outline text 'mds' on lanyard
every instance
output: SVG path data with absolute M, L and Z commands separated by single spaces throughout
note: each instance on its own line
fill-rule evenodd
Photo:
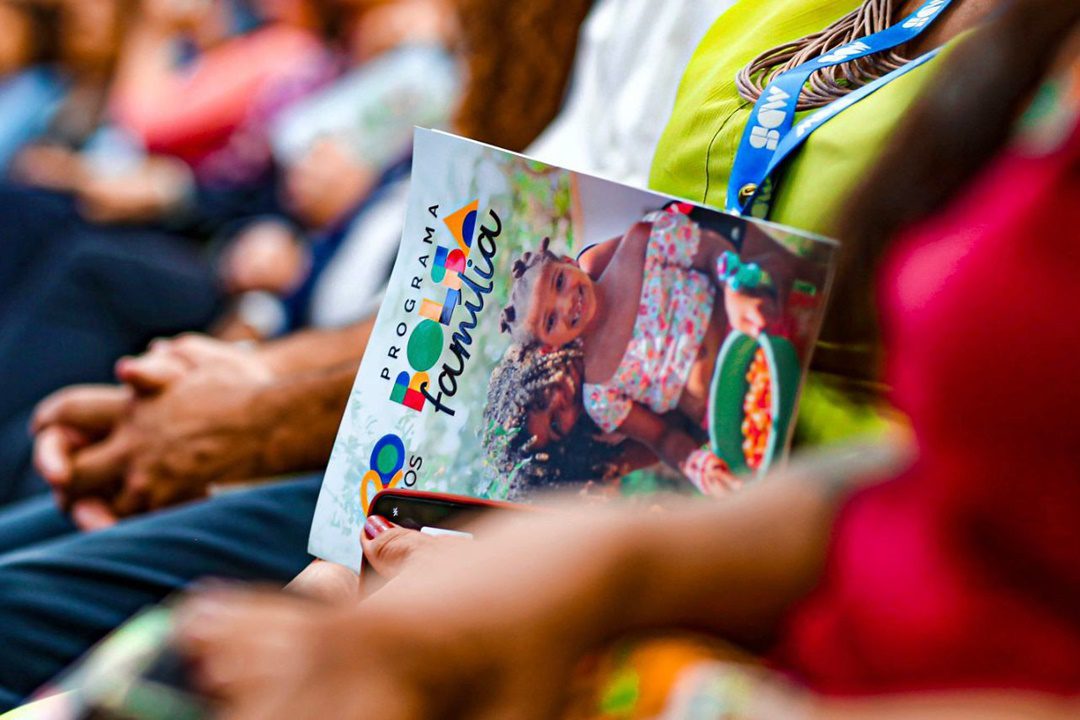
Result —
M 763 217 L 767 216 L 771 198 L 770 178 L 776 170 L 814 131 L 845 110 L 892 81 L 922 65 L 937 55 L 939 49 L 926 54 L 837 100 L 795 125 L 794 121 L 799 95 L 812 74 L 818 70 L 895 48 L 916 38 L 951 4 L 952 0 L 927 0 L 918 9 L 898 24 L 825 53 L 810 61 L 777 76 L 765 89 L 753 108 L 736 155 L 728 187 L 727 211 L 742 215 L 749 209 L 752 215 Z

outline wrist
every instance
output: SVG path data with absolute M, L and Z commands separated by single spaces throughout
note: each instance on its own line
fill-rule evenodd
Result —
M 276 338 L 252 344 L 253 351 L 275 382 L 284 382 L 289 378 L 303 372 L 305 368 L 296 362 L 297 353 L 294 352 L 288 339 Z
M 581 650 L 589 651 L 618 639 L 624 635 L 650 626 L 653 613 L 647 608 L 648 588 L 656 579 L 656 538 L 660 537 L 661 523 L 652 511 L 630 515 L 615 513 L 602 522 L 597 535 L 600 539 L 584 541 L 592 571 L 583 574 L 585 578 L 580 591 L 580 605 L 590 609 L 583 619 L 579 634 L 583 641 Z
M 348 397 L 354 371 L 348 369 L 341 372 L 311 373 L 278 378 L 266 383 L 254 400 L 252 411 L 258 418 L 261 429 L 259 462 L 262 474 L 266 476 L 317 470 L 326 467 Z
M 252 399 L 249 412 L 252 418 L 256 418 L 253 429 L 257 435 L 258 451 L 255 457 L 258 477 L 271 477 L 301 470 L 294 458 L 303 440 L 289 412 L 290 406 L 288 390 L 281 380 L 275 379 L 262 386 Z

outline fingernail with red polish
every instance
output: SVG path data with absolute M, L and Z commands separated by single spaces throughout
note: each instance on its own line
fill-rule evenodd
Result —
M 387 520 L 380 516 L 374 515 L 367 518 L 364 527 L 365 536 L 369 539 L 374 539 L 379 535 L 390 529 L 392 526 Z

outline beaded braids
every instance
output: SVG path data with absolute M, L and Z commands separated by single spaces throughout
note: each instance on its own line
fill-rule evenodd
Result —
M 594 439 L 601 432 L 586 416 L 581 417 L 565 439 L 537 449 L 534 437 L 528 434 L 527 423 L 530 411 L 546 408 L 557 388 L 569 385 L 576 396 L 579 373 L 572 373 L 572 367 L 583 368 L 583 351 L 578 341 L 556 350 L 546 351 L 537 345 L 513 344 L 492 374 L 484 416 L 485 429 L 482 440 L 491 468 L 508 479 L 510 499 L 519 499 L 536 489 L 561 487 L 596 480 L 610 480 L 619 474 L 618 447 Z
M 559 257 L 549 250 L 551 239 L 545 236 L 537 252 L 527 252 L 514 262 L 511 272 L 514 282 L 509 305 L 502 311 L 500 327 L 501 331 L 510 334 L 518 343 L 527 343 L 535 340 L 521 323 L 527 313 L 518 311 L 518 307 L 525 304 L 532 285 L 524 279 L 531 271 L 542 269 L 547 263 L 559 261 Z

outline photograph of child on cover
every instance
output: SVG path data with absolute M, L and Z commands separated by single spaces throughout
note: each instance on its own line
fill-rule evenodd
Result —
M 589 495 L 638 494 L 661 490 L 725 494 L 785 458 L 797 396 L 825 306 L 836 243 L 786 228 L 736 217 L 437 132 L 418 130 L 401 247 L 334 446 L 315 514 L 310 547 L 314 555 L 355 567 L 360 563 L 357 536 L 373 496 L 385 489 L 409 489 L 529 502 L 545 490 L 575 488 Z
M 790 273 L 802 271 L 801 288 L 824 287 L 826 269 L 792 261 L 761 229 L 691 206 L 674 203 L 636 223 L 621 237 L 587 247 L 575 258 L 553 254 L 547 237 L 513 264 L 510 303 L 502 310 L 501 329 L 516 341 L 492 376 L 485 419 L 489 426 L 483 440 L 493 466 L 516 476 L 515 485 L 554 485 L 609 480 L 660 460 L 706 494 L 724 494 L 742 483 L 707 440 L 710 393 L 721 346 L 732 331 L 754 338 L 767 331 L 781 335 L 803 335 L 792 339 L 805 346 L 806 334 L 782 313 L 793 281 Z M 758 250 L 758 263 L 740 258 L 741 248 Z

